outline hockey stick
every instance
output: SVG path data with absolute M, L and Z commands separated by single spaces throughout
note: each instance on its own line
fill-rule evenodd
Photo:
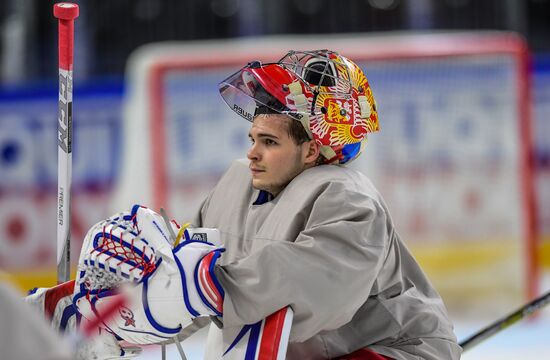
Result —
M 57 208 L 57 283 L 62 283 L 70 280 L 70 207 L 72 168 L 72 117 L 73 67 L 74 21 L 79 13 L 78 5 L 70 3 L 56 3 L 53 9 L 54 16 L 58 19 L 59 85 L 58 120 L 58 130 L 57 134 L 58 146 L 58 190 L 57 195 L 58 199 Z
M 550 303 L 550 291 L 545 294 L 535 299 L 503 318 L 498 320 L 462 341 L 458 344 L 466 351 L 495 334 L 505 329 L 533 313 L 542 308 Z

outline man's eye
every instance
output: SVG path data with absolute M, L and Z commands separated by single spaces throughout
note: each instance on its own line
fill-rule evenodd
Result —
M 276 142 L 271 139 L 265 139 L 265 144 L 268 145 L 273 145 L 277 144 Z
M 249 137 L 249 140 L 251 144 L 254 144 L 255 142 L 253 138 L 251 137 Z

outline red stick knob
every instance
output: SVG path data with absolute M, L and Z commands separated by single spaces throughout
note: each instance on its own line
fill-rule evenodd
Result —
M 72 20 L 79 16 L 79 8 L 77 4 L 71 3 L 56 3 L 58 4 L 54 4 L 54 8 L 53 12 L 55 17 L 61 20 Z
M 73 67 L 73 57 L 74 35 L 74 20 L 79 14 L 79 8 L 77 4 L 69 3 L 58 3 L 54 5 L 53 13 L 55 17 L 59 19 L 58 37 L 59 45 L 58 43 L 59 51 L 59 68 L 64 70 L 71 71 Z

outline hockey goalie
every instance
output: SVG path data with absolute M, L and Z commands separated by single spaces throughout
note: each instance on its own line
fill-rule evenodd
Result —
M 64 295 L 44 289 L 31 296 L 33 302 L 46 309 L 60 328 L 95 323 L 109 336 L 112 352 L 125 356 L 126 351 L 118 347 L 119 339 L 136 345 L 166 342 L 204 319 L 211 320 L 206 359 L 373 360 L 457 360 L 461 352 L 443 302 L 398 234 L 384 199 L 367 177 L 346 165 L 362 154 L 368 134 L 379 130 L 376 102 L 365 74 L 354 62 L 331 50 L 289 51 L 281 60 L 271 63 L 251 62 L 220 83 L 220 94 L 232 110 L 251 123 L 248 135 L 251 143 L 245 159 L 235 161 L 201 205 L 192 221 L 193 227 L 180 226 L 149 209 L 139 205 L 95 225 L 86 236 L 80 256 L 75 282 L 60 286 Z M 291 331 L 283 325 L 292 323 Z

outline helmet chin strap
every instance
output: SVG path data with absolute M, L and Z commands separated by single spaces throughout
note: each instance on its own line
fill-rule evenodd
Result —
M 334 162 L 338 160 L 337 154 L 336 153 L 330 146 L 322 145 L 320 149 L 320 152 L 326 160 L 325 163 L 329 164 Z

